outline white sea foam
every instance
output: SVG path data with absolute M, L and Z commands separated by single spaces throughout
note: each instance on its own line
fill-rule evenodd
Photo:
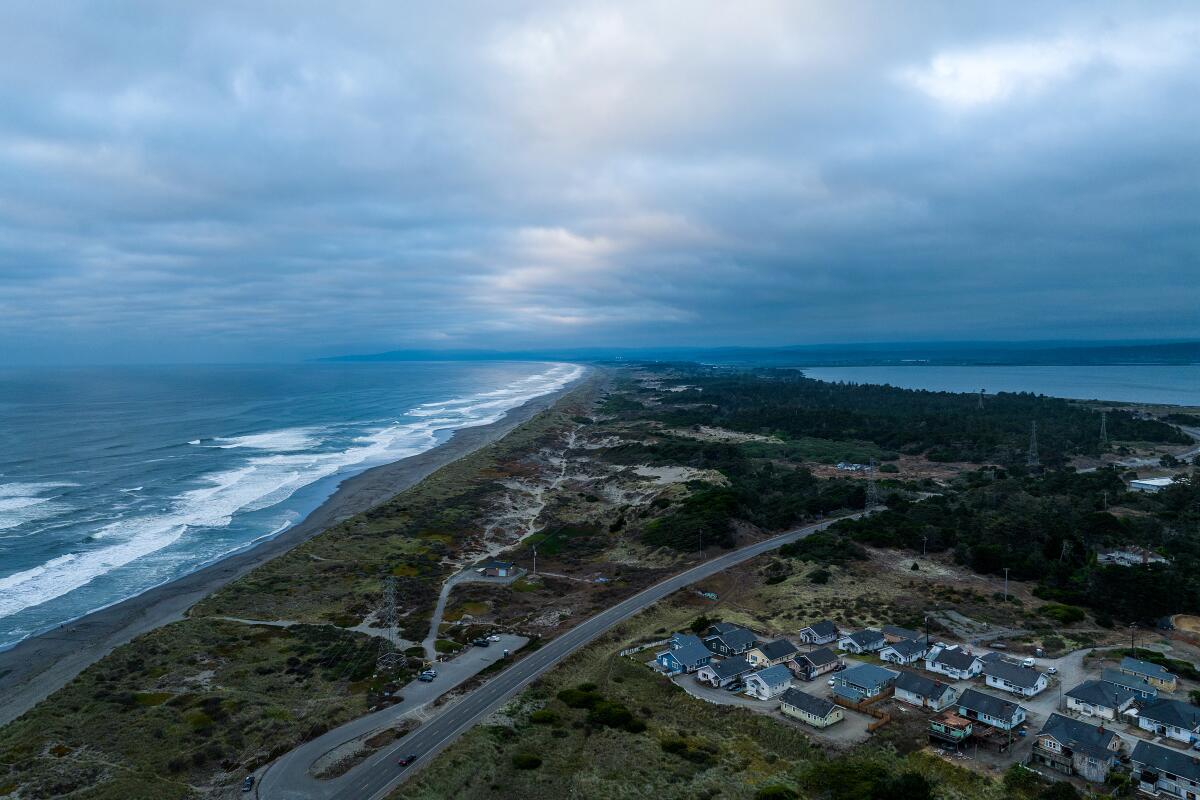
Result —
M 312 452 L 320 440 L 312 428 L 298 428 L 220 439 L 221 447 L 274 451 L 269 454 L 253 456 L 237 467 L 208 475 L 203 486 L 179 494 L 166 512 L 125 519 L 105 525 L 89 537 L 99 547 L 60 556 L 30 569 L 0 579 L 0 617 L 52 600 L 126 564 L 172 545 L 189 531 L 228 527 L 236 514 L 268 508 L 287 499 L 298 490 L 321 479 L 414 455 L 436 445 L 438 431 L 489 424 L 528 400 L 559 389 L 580 376 L 582 368 L 569 364 L 555 364 L 548 370 L 494 390 L 452 400 L 425 404 L 409 412 L 418 422 L 392 424 L 360 435 L 349 448 L 335 452 Z
M 55 516 L 70 509 L 69 505 L 56 501 L 54 490 L 75 485 L 61 482 L 44 482 L 42 483 L 16 483 L 0 484 L 0 530 L 10 529 L 31 522 Z

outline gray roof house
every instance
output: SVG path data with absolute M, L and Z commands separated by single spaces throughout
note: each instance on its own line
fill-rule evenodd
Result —
M 1010 730 L 1022 724 L 1026 717 L 1025 709 L 1015 702 L 973 689 L 969 688 L 962 692 L 957 701 L 959 715 L 1004 730 Z
M 732 684 L 748 673 L 753 672 L 753 667 L 743 656 L 736 656 L 715 662 L 711 662 L 706 666 L 698 670 L 696 676 L 697 680 L 712 684 L 713 686 L 722 687 Z
M 1032 697 L 1044 690 L 1048 683 L 1046 675 L 1031 667 L 1026 667 L 1021 664 L 1006 660 L 994 660 L 985 664 L 983 671 L 986 685 L 1026 697 Z
M 745 676 L 744 681 L 746 693 L 759 699 L 766 700 L 781 694 L 791 687 L 792 675 L 791 671 L 786 665 L 778 664 Z
M 926 707 L 936 711 L 940 711 L 951 705 L 958 694 L 954 688 L 937 680 L 902 669 L 895 681 L 895 699 L 919 707 Z
M 885 625 L 880 629 L 888 642 L 895 642 L 907 640 L 914 641 L 919 640 L 924 638 L 923 634 L 917 631 L 893 625 Z
M 838 638 L 839 630 L 836 624 L 829 620 L 823 620 L 806 626 L 799 631 L 798 636 L 803 642 L 811 644 L 826 644 L 834 641 Z
M 787 639 L 779 639 L 772 641 L 759 643 L 746 652 L 746 658 L 757 667 L 780 664 L 791 658 L 799 652 L 799 648 Z
M 1106 730 L 1102 725 L 1098 727 L 1057 713 L 1052 713 L 1037 736 L 1031 755 L 1032 762 L 1043 765 L 1067 775 L 1077 775 L 1093 782 L 1103 782 L 1116 761 L 1121 744 L 1120 738 L 1111 730 Z
M 1108 683 L 1125 688 L 1131 691 L 1141 700 L 1149 700 L 1156 699 L 1158 695 L 1158 690 L 1144 679 L 1123 673 L 1113 668 L 1104 668 L 1101 674 L 1101 680 Z
M 835 723 L 844 718 L 844 712 L 842 708 L 824 698 L 820 698 L 793 688 L 784 692 L 780 699 L 781 703 L 780 709 L 782 713 L 801 719 L 811 725 L 822 728 Z
M 1087 716 L 1094 716 L 1104 719 L 1114 721 L 1133 703 L 1136 697 L 1132 691 L 1117 685 L 1097 680 L 1089 680 L 1066 692 L 1064 696 L 1068 710 Z
M 712 625 L 704 639 L 705 645 L 713 652 L 725 656 L 740 655 L 754 647 L 757 641 L 756 635 L 748 629 L 737 624 L 721 622 Z
M 842 658 L 827 647 L 821 647 L 807 653 L 798 655 L 792 660 L 798 674 L 806 680 L 813 680 L 820 675 L 837 669 L 842 662 Z
M 708 664 L 712 657 L 712 653 L 697 636 L 687 634 L 676 634 L 671 638 L 669 649 L 658 653 L 655 660 L 662 669 L 669 674 L 694 672 Z
M 1141 706 L 1138 718 L 1138 726 L 1143 729 L 1172 739 L 1190 744 L 1200 740 L 1200 708 L 1179 700 L 1160 698 Z
M 1196 797 L 1196 787 L 1200 784 L 1200 761 L 1191 754 L 1143 741 L 1138 741 L 1131 755 L 1131 775 L 1136 786 L 1142 791 L 1151 795 L 1177 798 Z
M 1160 690 L 1171 692 L 1175 691 L 1177 687 L 1177 676 L 1158 664 L 1125 656 L 1120 663 L 1118 669 L 1122 673 L 1143 679 Z
M 834 678 L 833 693 L 855 703 L 884 694 L 893 685 L 898 673 L 872 664 L 860 664 L 837 674 Z
M 936 646 L 925 655 L 925 669 L 929 671 L 944 674 L 952 678 L 960 680 L 969 678 L 979 674 L 983 665 L 979 658 L 963 649 L 958 647 L 940 647 Z
M 886 640 L 880 631 L 865 629 L 842 636 L 838 641 L 838 648 L 858 654 L 881 650 L 886 645 Z
M 904 639 L 892 642 L 882 649 L 879 655 L 882 660 L 898 664 L 908 665 L 921 660 L 925 654 L 927 649 L 925 643 L 921 641 Z

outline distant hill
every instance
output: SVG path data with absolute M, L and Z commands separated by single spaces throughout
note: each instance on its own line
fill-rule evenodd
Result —
M 968 365 L 1034 365 L 1057 366 L 1106 365 L 1177 365 L 1200 364 L 1200 341 L 1174 342 L 1059 342 L 978 342 L 818 345 L 769 347 L 651 348 L 574 348 L 501 351 L 495 350 L 400 350 L 371 354 L 337 356 L 319 360 L 344 362 L 458 360 L 676 361 L 686 361 L 725 364 L 792 366 Z

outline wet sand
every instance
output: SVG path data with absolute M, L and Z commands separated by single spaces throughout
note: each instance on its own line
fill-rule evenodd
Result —
M 538 397 L 507 413 L 504 418 L 488 425 L 457 430 L 447 442 L 417 455 L 371 469 L 345 480 L 338 489 L 303 521 L 274 538 L 227 557 L 197 571 L 69 623 L 56 630 L 26 639 L 7 651 L 0 652 L 0 726 L 16 718 L 117 647 L 150 630 L 183 618 L 187 609 L 216 590 L 336 524 L 381 503 L 412 486 L 436 470 L 499 439 L 520 424 L 553 405 L 559 398 L 597 374 L 589 368 L 581 378 L 559 391 Z

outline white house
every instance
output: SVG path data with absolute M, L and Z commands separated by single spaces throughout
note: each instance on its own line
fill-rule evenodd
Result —
M 953 703 L 957 695 L 956 689 L 939 681 L 908 671 L 900 671 L 895 683 L 895 699 L 918 707 L 941 711 Z
M 924 657 L 927 649 L 924 642 L 913 640 L 900 640 L 884 647 L 879 654 L 881 660 L 897 664 L 908 665 L 918 662 Z
M 986 684 L 991 687 L 1014 693 L 1023 697 L 1033 697 L 1045 689 L 1049 682 L 1044 674 L 1035 669 L 1008 660 L 996 659 L 988 662 L 983 669 Z
M 1200 783 L 1200 762 L 1191 754 L 1139 740 L 1132 753 L 1130 774 L 1137 786 L 1144 793 L 1158 797 L 1176 798 L 1180 800 L 1197 800 Z
M 936 646 L 925 655 L 925 670 L 939 673 L 957 680 L 965 680 L 976 676 L 982 671 L 983 665 L 979 658 L 958 647 Z
M 745 693 L 761 700 L 767 700 L 782 694 L 791 687 L 792 673 L 786 665 L 780 664 L 747 675 L 744 679 Z
M 1200 740 L 1200 708 L 1178 700 L 1160 698 L 1145 705 L 1139 710 L 1138 723 L 1140 728 L 1165 737 L 1190 744 Z M 1197 797 L 1200 797 L 1200 791 L 1196 791 Z
M 1021 705 L 1008 700 L 970 688 L 962 692 L 956 702 L 960 716 L 986 724 L 1007 731 L 1014 729 L 1026 720 L 1026 711 Z
M 804 643 L 816 645 L 822 645 L 834 642 L 839 636 L 839 630 L 836 624 L 829 620 L 824 620 L 811 624 L 801 629 L 798 634 L 798 638 Z
M 879 631 L 869 629 L 865 629 L 840 637 L 837 645 L 839 649 L 857 654 L 871 653 L 881 650 L 886 644 L 883 634 Z
M 1092 680 L 1081 684 L 1065 693 L 1065 701 L 1068 710 L 1083 716 L 1094 716 L 1104 720 L 1116 721 L 1122 713 L 1132 705 L 1137 696 L 1131 690 L 1102 681 Z
M 1150 493 L 1157 493 L 1170 486 L 1174 483 L 1174 478 L 1169 477 L 1158 478 L 1136 479 L 1130 481 L 1129 486 L 1131 491 Z

